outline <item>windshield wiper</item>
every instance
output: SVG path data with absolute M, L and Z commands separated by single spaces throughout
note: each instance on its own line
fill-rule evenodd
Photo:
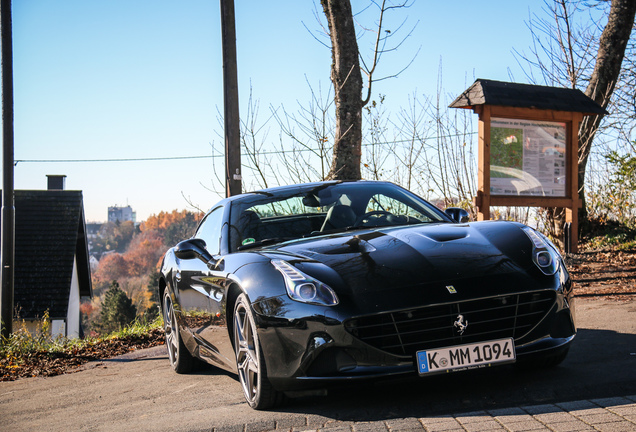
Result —
M 368 229 L 372 227 L 358 226 L 347 226 L 345 227 L 335 228 L 323 231 L 314 231 L 309 234 L 304 235 L 303 238 L 305 238 L 323 235 L 327 235 L 344 233 L 350 231 Z
M 279 238 L 269 238 L 242 245 L 237 248 L 238 251 L 244 250 L 261 246 L 274 244 L 283 242 L 285 241 L 295 239 L 292 237 L 283 237 Z

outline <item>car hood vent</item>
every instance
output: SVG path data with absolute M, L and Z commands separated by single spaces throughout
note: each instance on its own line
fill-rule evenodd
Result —
M 423 236 L 436 242 L 446 242 L 468 238 L 470 232 L 466 229 L 462 229 L 462 227 L 449 227 L 445 229 L 440 229 L 433 231 L 422 232 L 418 234 Z

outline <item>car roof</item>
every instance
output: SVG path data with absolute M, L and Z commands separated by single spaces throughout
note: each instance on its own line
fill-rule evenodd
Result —
M 213 205 L 208 212 L 215 208 L 219 207 L 221 205 L 227 205 L 233 201 L 243 199 L 248 196 L 260 195 L 264 194 L 283 193 L 296 189 L 303 190 L 309 190 L 322 185 L 333 185 L 341 183 L 365 183 L 388 184 L 394 184 L 386 181 L 364 180 L 328 180 L 326 181 L 322 181 L 278 186 L 252 191 L 243 193 L 222 199 Z

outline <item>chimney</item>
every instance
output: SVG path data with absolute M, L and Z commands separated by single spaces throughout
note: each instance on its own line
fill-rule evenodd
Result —
M 66 175 L 47 175 L 47 190 L 63 190 L 65 189 L 65 185 Z

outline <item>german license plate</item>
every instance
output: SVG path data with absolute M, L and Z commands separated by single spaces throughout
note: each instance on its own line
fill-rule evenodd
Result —
M 516 360 L 513 338 L 503 339 L 479 343 L 461 345 L 437 349 L 421 351 L 416 353 L 419 374 L 421 375 L 445 372 L 467 370 L 488 367 L 494 364 L 511 363 Z

